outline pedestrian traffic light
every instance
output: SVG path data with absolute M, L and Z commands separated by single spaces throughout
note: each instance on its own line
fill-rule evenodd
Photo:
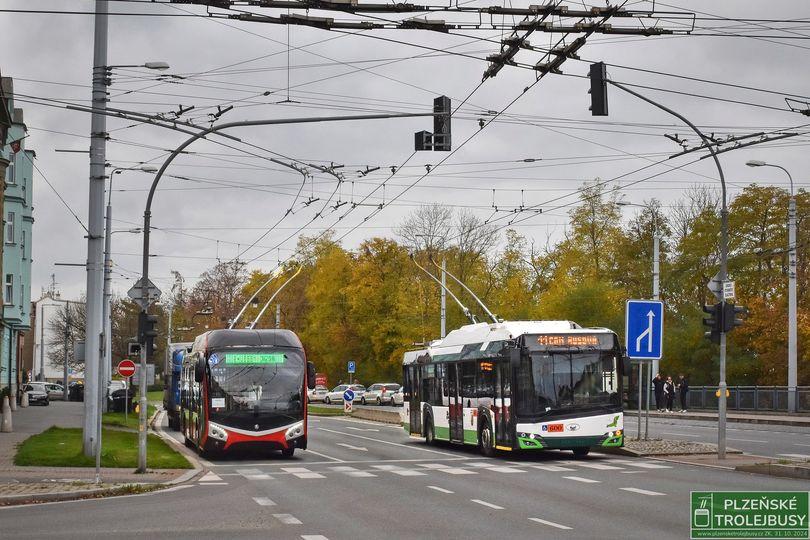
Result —
M 434 99 L 433 113 L 442 113 L 434 115 L 433 150 L 438 151 L 451 151 L 451 100 L 446 96 L 439 96 Z
M 722 325 L 723 307 L 723 303 L 717 303 L 712 305 L 703 305 L 702 310 L 710 316 L 703 318 L 703 325 L 709 328 L 711 330 L 704 333 L 705 337 L 714 343 L 719 344 Z
M 433 146 L 432 140 L 433 136 L 432 132 L 424 131 L 420 131 L 415 133 L 415 151 L 419 151 L 432 150 Z
M 743 325 L 743 316 L 747 315 L 748 311 L 744 306 L 737 306 L 732 303 L 723 303 L 723 331 L 727 333 L 731 331 L 736 327 Z
M 602 62 L 591 64 L 589 70 L 590 88 L 589 92 L 591 99 L 591 105 L 589 109 L 593 116 L 608 116 L 607 84 L 606 65 Z
M 146 353 L 148 358 L 154 354 L 155 348 L 154 340 L 158 335 L 157 327 L 158 318 L 157 316 L 148 314 L 144 311 L 139 312 L 138 327 L 138 331 L 139 343 L 146 347 Z

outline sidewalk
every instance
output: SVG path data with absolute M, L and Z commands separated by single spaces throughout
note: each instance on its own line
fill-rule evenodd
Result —
M 33 406 L 18 409 L 13 415 L 13 433 L 0 433 L 0 505 L 24 501 L 69 498 L 120 490 L 125 486 L 136 484 L 152 486 L 169 483 L 178 483 L 197 473 L 194 469 L 171 469 L 151 470 L 145 474 L 135 474 L 132 468 L 101 468 L 102 485 L 95 484 L 95 469 L 80 467 L 43 467 L 15 466 L 13 461 L 17 445 L 33 435 L 40 433 L 52 426 L 65 427 L 81 427 L 84 407 L 82 402 L 53 402 L 48 406 Z
M 752 411 L 736 411 L 732 412 L 727 412 L 727 422 L 745 423 L 769 425 L 778 425 L 810 428 L 810 416 L 806 415 L 796 415 L 765 413 L 760 413 Z M 690 411 L 686 413 L 660 413 L 656 411 L 650 411 L 649 418 L 664 419 L 696 420 L 701 421 L 717 421 L 719 415 L 715 412 L 709 411 Z M 637 409 L 633 410 L 625 409 L 625 417 L 637 417 Z M 646 414 L 642 410 L 642 417 Z

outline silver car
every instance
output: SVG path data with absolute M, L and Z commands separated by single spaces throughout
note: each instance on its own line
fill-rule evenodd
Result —
M 308 391 L 308 401 L 313 402 L 324 401 L 325 396 L 328 392 L 328 390 L 325 386 L 321 385 L 317 385 L 314 389 Z
M 343 384 L 337 386 L 330 391 L 326 392 L 323 399 L 326 404 L 337 403 L 343 403 L 343 394 L 347 388 L 348 389 L 349 385 Z
M 400 386 L 398 390 L 392 395 L 392 403 L 391 401 L 392 406 L 402 406 L 404 403 L 404 392 L 403 394 L 404 387 Z
M 41 382 L 32 382 L 22 386 L 22 391 L 28 395 L 28 402 L 32 405 L 34 404 L 49 405 L 49 399 L 45 383 Z
M 361 404 L 374 404 L 379 405 L 392 403 L 393 394 L 400 388 L 400 385 L 396 383 L 376 383 L 367 388 L 361 399 Z

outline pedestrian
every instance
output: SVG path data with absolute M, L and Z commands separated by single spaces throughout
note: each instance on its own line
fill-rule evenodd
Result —
M 671 376 L 668 376 L 663 387 L 664 399 L 665 400 L 666 412 L 672 413 L 673 405 L 674 405 L 675 389 L 673 381 Z
M 678 389 L 681 408 L 681 412 L 687 412 L 688 394 L 689 388 L 688 381 L 682 373 L 679 377 Z
M 652 381 L 654 390 L 654 394 L 656 406 L 658 412 L 663 412 L 663 402 L 662 397 L 664 384 L 664 380 L 659 372 L 658 372 Z

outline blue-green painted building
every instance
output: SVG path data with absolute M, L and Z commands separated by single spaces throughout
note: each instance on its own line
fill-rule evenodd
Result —
M 21 353 L 27 333 L 31 327 L 31 264 L 33 219 L 32 190 L 34 151 L 25 148 L 27 130 L 24 121 L 22 109 L 13 107 L 13 96 L 7 96 L 12 121 L 1 155 L 10 162 L 6 171 L 2 210 L 3 223 L 2 290 L 2 337 L 0 348 L 0 388 L 9 386 L 15 395 L 23 378 L 20 367 Z

